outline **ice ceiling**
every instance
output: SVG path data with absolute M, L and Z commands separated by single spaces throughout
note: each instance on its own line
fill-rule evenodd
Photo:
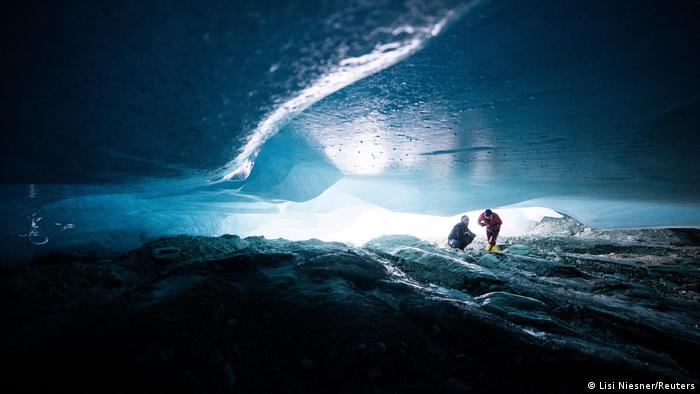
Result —
M 342 210 L 346 195 L 394 213 L 450 216 L 487 207 L 519 206 L 547 207 L 573 215 L 589 225 L 608 228 L 700 225 L 700 136 L 698 21 L 700 6 L 695 2 L 624 2 L 394 1 L 344 2 L 144 2 L 116 7 L 91 3 L 13 10 L 3 17 L 6 83 L 0 153 L 3 187 L 5 234 L 16 234 L 13 225 L 35 211 L 49 212 L 54 223 L 76 222 L 76 229 L 119 222 L 124 231 L 144 227 L 199 233 L 243 230 L 248 214 L 281 213 L 289 203 L 300 204 L 325 196 L 324 204 Z

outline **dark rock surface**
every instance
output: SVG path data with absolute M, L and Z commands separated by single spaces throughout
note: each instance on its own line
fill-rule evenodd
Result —
M 532 237 L 505 241 L 528 246 L 530 255 L 502 254 L 484 258 L 480 251 L 453 252 L 407 236 L 381 237 L 360 248 L 312 240 L 300 242 L 226 236 L 215 238 L 180 236 L 151 242 L 125 255 L 107 259 L 95 254 L 49 254 L 27 265 L 5 269 L 0 276 L 0 306 L 3 312 L 0 339 L 3 369 L 2 392 L 144 392 L 427 392 L 436 393 L 503 392 L 585 392 L 588 381 L 673 382 L 698 382 L 700 375 L 696 360 L 700 345 L 697 247 L 689 239 L 684 245 L 635 247 L 610 238 Z M 580 254 L 583 244 L 586 251 L 603 250 L 612 255 Z

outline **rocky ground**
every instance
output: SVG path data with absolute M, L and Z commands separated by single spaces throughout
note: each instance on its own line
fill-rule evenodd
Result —
M 700 241 L 696 230 L 593 231 L 566 217 L 542 222 L 525 237 L 503 239 L 504 254 L 485 254 L 478 243 L 464 253 L 406 236 L 385 236 L 358 248 L 313 240 L 300 242 L 229 236 L 213 238 L 183 236 L 152 241 L 125 255 L 113 256 L 87 249 L 48 254 L 26 265 L 4 268 L 0 275 L 0 306 L 4 314 L 0 328 L 0 355 L 3 367 L 2 392 L 54 392 L 64 388 L 74 392 L 301 392 L 382 393 L 405 392 L 457 393 L 478 392 L 582 392 L 589 382 L 608 381 L 690 383 L 700 381 L 697 357 L 700 352 Z

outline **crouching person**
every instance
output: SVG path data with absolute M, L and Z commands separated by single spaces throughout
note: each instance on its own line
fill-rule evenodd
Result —
M 455 225 L 451 231 L 448 237 L 448 245 L 453 248 L 458 249 L 464 249 L 475 238 L 475 234 L 469 230 L 468 226 L 469 222 L 469 217 L 465 215 L 461 217 L 460 222 Z

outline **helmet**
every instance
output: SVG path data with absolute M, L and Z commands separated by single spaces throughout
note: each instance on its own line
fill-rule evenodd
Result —
M 491 209 L 487 209 L 484 211 L 485 215 L 486 216 L 490 216 L 492 215 L 492 211 Z

